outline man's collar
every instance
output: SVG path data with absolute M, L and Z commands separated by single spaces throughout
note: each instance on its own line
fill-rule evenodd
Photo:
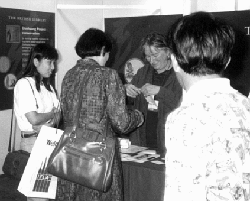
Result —
M 186 102 L 186 101 L 195 99 L 202 96 L 212 94 L 217 92 L 220 93 L 234 93 L 237 91 L 231 87 L 229 79 L 225 78 L 214 78 L 212 79 L 207 79 L 201 80 L 193 84 L 189 89 L 184 95 L 183 101 Z

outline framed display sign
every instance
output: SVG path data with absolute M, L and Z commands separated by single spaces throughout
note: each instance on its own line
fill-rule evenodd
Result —
M 22 70 L 26 65 L 28 58 L 30 50 L 32 47 L 39 43 L 48 43 L 54 47 L 55 35 L 55 14 L 53 13 L 33 11 L 14 9 L 4 8 L 0 8 L 0 42 L 1 46 L 0 51 L 0 94 L 1 92 L 0 101 L 0 110 L 11 109 L 13 105 L 13 90 L 16 82 Z

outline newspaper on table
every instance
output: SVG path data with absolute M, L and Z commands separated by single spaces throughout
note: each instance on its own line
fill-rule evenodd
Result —
M 54 199 L 56 195 L 57 181 L 57 177 L 53 176 L 47 172 L 46 168 L 48 160 L 52 152 L 60 139 L 60 138 L 63 133 L 63 131 L 59 129 L 53 128 L 46 126 L 42 126 L 42 127 L 33 148 L 18 187 L 18 191 L 28 197 L 34 197 Z

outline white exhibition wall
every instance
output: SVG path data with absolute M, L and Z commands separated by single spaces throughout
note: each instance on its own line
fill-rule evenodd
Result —
M 56 46 L 60 54 L 60 60 L 58 64 L 57 82 L 56 84 L 59 94 L 63 77 L 67 71 L 75 64 L 77 59 L 79 59 L 74 50 L 74 47 L 79 36 L 86 30 L 91 27 L 95 27 L 104 30 L 104 18 L 119 17 L 130 17 L 152 15 L 188 14 L 192 12 L 201 10 L 209 12 L 243 10 L 250 9 L 250 0 L 173 0 L 136 0 L 138 1 L 130 0 L 66 0 L 14 0 L 8 1 L 4 0 L 0 0 L 0 6 L 5 8 L 22 9 L 35 11 L 54 12 L 56 16 L 56 23 L 55 27 L 56 39 Z M 0 175 L 2 172 L 1 168 L 7 153 L 10 128 L 11 112 L 13 110 L 7 110 L 3 111 L 0 111 L 0 131 Z M 19 149 L 20 134 L 20 130 L 14 128 L 17 134 L 16 149 Z M 71 9 L 68 5 L 72 5 Z

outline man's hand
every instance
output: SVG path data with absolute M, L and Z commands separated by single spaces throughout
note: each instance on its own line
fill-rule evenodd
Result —
M 144 95 L 145 96 L 153 95 L 157 95 L 160 89 L 160 86 L 153 85 L 148 83 L 146 83 L 143 87 L 142 85 L 141 91 Z
M 126 92 L 127 96 L 134 98 L 141 93 L 141 90 L 135 86 L 131 84 L 125 84 Z

